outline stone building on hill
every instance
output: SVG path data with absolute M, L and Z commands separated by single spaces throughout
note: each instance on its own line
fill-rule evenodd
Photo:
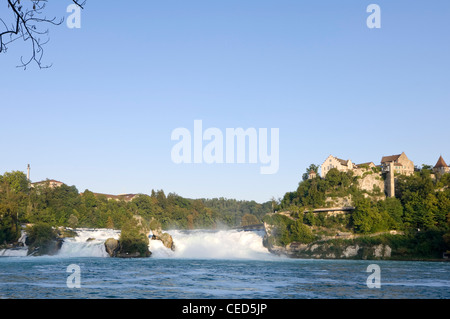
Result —
M 433 172 L 437 174 L 441 174 L 450 173 L 450 168 L 446 163 L 442 157 L 443 156 L 440 156 L 436 164 L 433 169 Z
M 126 202 L 130 202 L 137 194 L 122 194 L 116 195 L 97 193 L 93 193 L 97 198 L 100 197 L 104 197 L 108 200 L 113 200 L 120 201 L 122 200 Z
M 349 160 L 345 160 L 329 155 L 326 160 L 322 163 L 321 168 L 321 178 L 325 178 L 327 173 L 333 168 L 336 168 L 337 170 L 346 172 L 352 170 L 356 169 L 356 165 L 351 162 L 353 161 Z
M 413 161 L 409 160 L 409 159 L 403 151 L 401 154 L 397 155 L 383 156 L 381 160 L 381 165 L 383 174 L 384 173 L 386 173 L 390 171 L 390 167 L 393 167 L 394 171 L 394 173 L 405 175 L 412 175 L 414 172 L 414 165 Z
M 326 159 L 321 166 L 321 178 L 325 178 L 327 173 L 333 168 L 335 168 L 339 171 L 347 172 L 352 170 L 355 175 L 360 176 L 369 169 L 375 168 L 377 166 L 372 162 L 368 162 L 359 164 L 355 164 L 350 160 L 345 160 L 329 155 Z
M 381 165 L 376 165 L 372 162 L 368 162 L 359 164 L 355 164 L 350 160 L 345 160 L 329 155 L 321 166 L 321 177 L 325 178 L 327 174 L 331 169 L 335 168 L 339 171 L 345 172 L 352 171 L 354 175 L 362 178 L 360 181 L 360 188 L 369 191 L 376 189 L 383 189 L 388 197 L 395 197 L 395 174 L 410 175 L 414 173 L 414 164 L 403 151 L 402 153 L 397 155 L 383 156 L 381 160 Z M 439 169 L 443 171 L 450 170 L 443 160 L 439 159 L 436 169 Z M 385 177 L 384 182 L 381 176 L 385 172 Z M 370 175 L 376 173 L 372 179 L 366 177 L 370 177 Z
M 51 188 L 54 188 L 62 186 L 65 183 L 52 179 L 48 179 L 43 181 L 32 183 L 31 182 L 31 187 L 35 188 L 36 187 L 43 187 L 47 185 Z

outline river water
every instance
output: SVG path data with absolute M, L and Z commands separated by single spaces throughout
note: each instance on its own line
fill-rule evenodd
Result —
M 349 260 L 321 260 L 289 259 L 272 255 L 262 246 L 262 233 L 230 230 L 218 231 L 170 231 L 176 246 L 175 252 L 167 249 L 158 241 L 151 241 L 150 248 L 153 257 L 141 259 L 108 258 L 103 245 L 106 238 L 120 236 L 116 230 L 78 230 L 79 236 L 64 243 L 59 254 L 55 256 L 25 257 L 25 251 L 0 251 L 0 292 L 0 298 L 27 299 L 67 299 L 121 298 L 134 299 L 140 298 L 151 299 L 159 298 L 170 299 L 235 299 L 279 299 L 344 298 L 359 299 L 364 298 L 415 299 L 450 298 L 450 262 L 375 261 Z M 379 266 L 379 288 L 370 288 L 366 282 L 372 273 L 366 271 L 371 263 Z

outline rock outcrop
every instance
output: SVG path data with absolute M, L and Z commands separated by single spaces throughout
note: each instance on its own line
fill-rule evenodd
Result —
M 105 242 L 105 248 L 110 257 L 115 257 L 119 249 L 119 241 L 116 239 L 112 238 L 108 238 Z
M 28 246 L 28 250 L 27 255 L 32 256 L 53 255 L 57 254 L 62 246 L 64 239 L 64 235 L 61 235 L 60 231 L 56 229 L 56 230 L 49 225 L 43 223 L 39 223 L 34 225 L 27 227 L 27 232 L 28 236 L 26 236 L 25 244 Z
M 166 248 L 170 248 L 173 252 L 175 249 L 175 245 L 172 236 L 168 233 L 163 232 L 160 224 L 154 220 L 150 223 L 150 229 L 149 238 L 151 234 L 151 240 L 160 240 Z
M 286 246 L 277 246 L 267 247 L 272 253 L 293 258 L 318 259 L 364 259 L 362 260 L 371 259 L 390 259 L 392 250 L 390 246 L 381 244 L 379 245 L 366 245 L 355 243 L 340 243 L 323 241 L 325 242 L 316 242 L 309 244 L 298 243 L 294 242 Z
M 48 240 L 37 243 L 30 243 L 28 246 L 28 251 L 27 255 L 30 256 L 34 256 L 53 255 L 57 254 L 62 246 L 63 242 L 63 239 L 57 238 L 56 238 Z

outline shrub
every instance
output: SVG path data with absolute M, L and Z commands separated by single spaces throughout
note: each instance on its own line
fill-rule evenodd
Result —
M 54 240 L 57 236 L 56 232 L 49 224 L 41 222 L 39 222 L 30 227 L 27 228 L 27 245 L 41 246 L 46 244 L 50 241 Z
M 134 217 L 128 221 L 122 226 L 121 233 L 119 241 L 120 245 L 120 255 L 133 255 L 138 253 L 140 257 L 147 257 L 151 255 L 148 248 L 149 240 L 139 223 Z

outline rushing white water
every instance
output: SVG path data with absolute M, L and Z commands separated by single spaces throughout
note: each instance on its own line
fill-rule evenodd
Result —
M 273 257 L 268 250 L 262 244 L 263 232 L 259 232 L 228 230 L 214 231 L 202 230 L 186 231 L 172 230 L 168 231 L 172 236 L 175 246 L 175 252 L 163 246 L 161 242 L 152 240 L 149 245 L 152 252 L 152 257 L 161 258 L 173 257 L 177 258 L 214 259 L 267 259 Z
M 174 251 L 165 247 L 161 241 L 157 240 L 150 240 L 149 249 L 152 253 L 152 258 L 182 258 L 205 259 L 267 259 L 273 257 L 262 243 L 264 232 L 241 231 L 235 230 L 222 230 L 218 231 L 204 230 L 183 231 L 181 230 L 171 230 L 167 232 L 172 236 L 175 246 Z M 59 257 L 109 257 L 104 244 L 108 238 L 120 239 L 120 230 L 104 229 L 94 229 L 82 228 L 74 230 L 78 236 L 65 238 L 61 248 L 57 255 Z M 0 256 L 16 256 L 18 257 L 27 255 L 27 246 L 17 248 L 0 250 Z M 23 234 L 20 241 L 24 243 L 27 235 Z
M 18 242 L 23 244 L 23 247 L 19 247 L 10 249 L 1 249 L 0 252 L 0 257 L 22 257 L 27 256 L 28 250 L 28 248 L 25 243 L 27 236 L 26 232 L 22 230 L 21 235 L 18 241 Z
M 105 249 L 105 241 L 109 238 L 119 239 L 120 231 L 111 229 L 75 229 L 77 236 L 70 238 L 65 238 L 62 246 L 57 256 L 68 257 L 107 257 L 109 256 Z
M 1 249 L 0 252 L 0 257 L 23 257 L 27 256 L 28 248 L 24 247 L 19 247 L 21 248 L 3 249 Z

